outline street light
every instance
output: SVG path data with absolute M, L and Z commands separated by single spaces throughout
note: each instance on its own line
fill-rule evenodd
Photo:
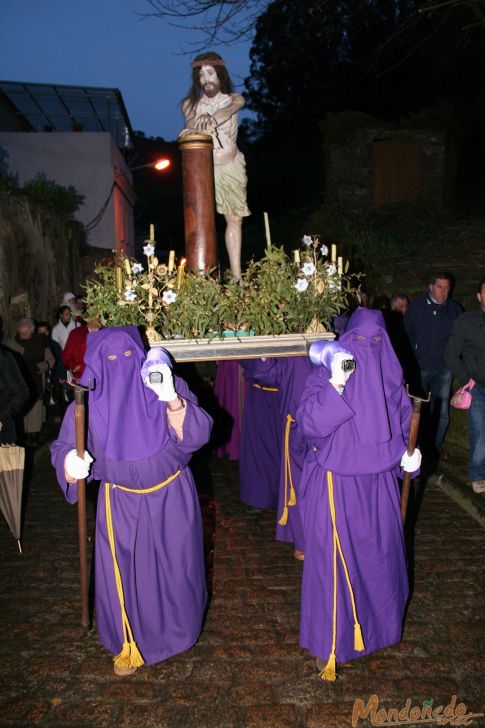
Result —
M 159 171 L 163 170 L 167 168 L 171 165 L 171 161 L 166 158 L 160 158 L 154 162 L 146 163 L 148 164 L 139 165 L 134 167 L 130 167 L 129 170 L 131 172 L 138 169 L 151 167 Z

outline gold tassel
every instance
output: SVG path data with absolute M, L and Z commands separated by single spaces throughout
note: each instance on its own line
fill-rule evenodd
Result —
M 354 651 L 362 651 L 366 649 L 364 643 L 360 624 L 357 621 L 354 625 Z
M 140 653 L 135 641 L 131 642 L 124 642 L 122 651 L 113 660 L 115 664 L 124 667 L 140 667 L 145 663 Z
M 296 494 L 293 485 L 292 481 L 290 479 L 290 497 L 288 503 L 289 506 L 293 506 L 297 504 L 296 498 Z
M 324 669 L 319 673 L 319 677 L 323 680 L 332 682 L 336 680 L 336 659 L 335 652 L 332 652 L 326 665 Z
M 125 667 L 129 666 L 130 656 L 130 647 L 129 642 L 125 641 L 123 645 L 122 651 L 118 655 L 113 658 L 114 663 L 119 665 Z
M 282 515 L 278 521 L 278 524 L 283 526 L 287 524 L 288 516 L 288 509 L 286 505 L 287 504 L 285 504 Z

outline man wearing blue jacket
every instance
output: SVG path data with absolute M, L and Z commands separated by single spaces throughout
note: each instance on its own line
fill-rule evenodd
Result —
M 441 451 L 449 421 L 449 402 L 451 385 L 453 376 L 444 359 L 445 348 L 455 320 L 462 312 L 461 305 L 450 299 L 451 279 L 449 273 L 436 273 L 431 277 L 426 294 L 412 301 L 404 318 L 404 324 L 420 373 L 420 385 L 424 394 L 431 393 L 431 401 L 427 409 L 430 418 L 423 428 L 429 442 L 424 444 L 430 454 L 439 456 Z

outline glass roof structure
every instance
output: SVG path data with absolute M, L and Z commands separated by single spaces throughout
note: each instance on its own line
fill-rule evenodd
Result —
M 0 81 L 0 101 L 16 119 L 16 128 L 20 131 L 63 131 L 110 132 L 118 146 L 122 149 L 133 147 L 133 132 L 121 94 L 119 89 L 45 84 L 4 81 Z

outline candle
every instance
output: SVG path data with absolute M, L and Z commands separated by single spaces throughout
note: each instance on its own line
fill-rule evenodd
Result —
M 149 232 L 149 236 L 150 242 L 153 242 L 155 240 L 154 233 L 154 225 L 152 224 L 150 224 Z
M 294 261 L 296 264 L 300 264 L 300 251 L 298 250 L 294 250 Z
M 337 249 L 335 244 L 332 244 L 331 247 L 331 262 L 334 263 L 337 261 Z
M 125 257 L 124 263 L 126 271 L 129 277 L 130 275 L 131 277 L 131 269 L 129 260 L 126 258 Z
M 178 268 L 176 286 L 177 284 L 177 290 L 181 290 L 180 289 L 182 285 L 184 274 L 184 266 L 185 268 L 186 259 L 182 257 L 180 264 Z
M 169 254 L 168 263 L 168 273 L 172 273 L 174 266 L 175 252 L 174 250 L 170 250 Z
M 117 266 L 116 267 L 116 285 L 118 293 L 121 293 L 122 289 L 122 271 L 121 267 Z
M 271 248 L 271 240 L 269 222 L 268 214 L 269 213 L 265 212 L 263 213 L 264 217 L 265 231 L 267 248 Z
M 153 300 L 152 294 L 152 290 L 150 287 L 148 297 L 148 304 L 149 308 L 152 308 Z
M 339 275 L 343 275 L 343 258 L 339 256 L 338 259 L 338 264 L 337 266 Z

